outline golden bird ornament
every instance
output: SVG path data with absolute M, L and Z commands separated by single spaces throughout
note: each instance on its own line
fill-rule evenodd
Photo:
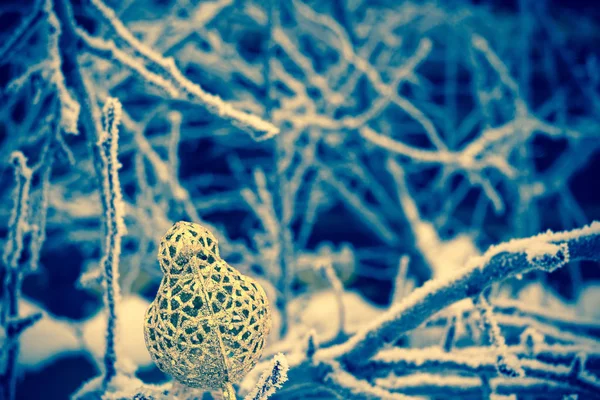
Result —
M 233 390 L 231 385 L 241 380 L 258 362 L 271 326 L 270 308 L 263 288 L 251 278 L 243 275 L 220 258 L 217 240 L 212 233 L 199 224 L 187 222 L 177 222 L 162 238 L 158 251 L 158 261 L 164 275 L 155 298 L 148 308 L 145 319 L 145 341 L 152 358 L 159 368 L 187 386 L 215 390 L 223 390 L 229 397 Z

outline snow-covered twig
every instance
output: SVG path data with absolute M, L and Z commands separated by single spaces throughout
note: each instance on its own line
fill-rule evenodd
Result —
M 117 375 L 116 341 L 117 331 L 116 333 L 117 322 L 116 307 L 120 297 L 119 284 L 119 262 L 121 251 L 121 239 L 125 232 L 124 209 L 118 171 L 120 164 L 117 157 L 118 151 L 118 133 L 122 110 L 119 100 L 115 98 L 108 98 L 103 109 L 103 130 L 97 145 L 101 148 L 102 172 L 102 185 L 101 196 L 107 207 L 107 212 L 105 216 L 105 242 L 104 249 L 105 253 L 101 262 L 103 273 L 105 289 L 105 302 L 108 312 L 108 318 L 106 344 L 106 350 L 104 356 L 104 384 L 106 384 Z
M 80 111 L 80 103 L 72 97 L 66 84 L 66 79 L 63 73 L 63 56 L 60 50 L 60 43 L 62 32 L 62 27 L 56 15 L 53 10 L 52 1 L 45 0 L 44 9 L 50 28 L 48 52 L 50 60 L 50 67 L 52 68 L 51 81 L 55 87 L 60 106 L 59 111 L 61 128 L 67 133 L 78 134 L 78 123 Z
M 320 260 L 322 265 L 316 266 L 321 269 L 327 280 L 330 284 L 333 290 L 337 304 L 339 322 L 337 332 L 336 339 L 340 339 L 345 338 L 347 333 L 345 328 L 346 310 L 343 299 L 343 294 L 344 288 L 340 279 L 337 275 L 333 267 L 331 259 L 328 257 L 323 257 L 326 259 Z
M 327 375 L 326 381 L 336 393 L 339 393 L 344 399 L 348 398 L 366 400 L 377 400 L 381 399 L 398 400 L 417 400 L 418 398 L 397 393 L 393 393 L 379 386 L 374 385 L 365 380 L 359 379 L 355 376 L 345 371 L 339 367 L 334 367 L 332 372 Z
M 4 248 L 2 260 L 5 268 L 16 270 L 23 250 L 23 241 L 25 233 L 29 230 L 28 224 L 29 202 L 29 195 L 33 171 L 27 164 L 27 159 L 22 152 L 18 151 L 11 154 L 11 162 L 14 166 L 16 184 L 13 196 L 13 207 L 9 222 L 9 235 Z
M 17 362 L 19 350 L 19 344 L 18 337 L 23 330 L 39 319 L 37 316 L 24 319 L 20 319 L 19 312 L 19 300 L 21 293 L 21 288 L 24 272 L 19 263 L 24 247 L 24 235 L 28 232 L 29 192 L 32 176 L 32 171 L 27 164 L 27 159 L 22 152 L 14 152 L 11 156 L 11 161 L 14 166 L 16 184 L 13 196 L 13 206 L 8 228 L 9 232 L 3 251 L 2 263 L 3 279 L 1 283 L 2 301 L 0 309 L 0 327 L 2 331 L 0 358 L 1 362 L 0 371 L 0 397 L 9 400 L 13 400 L 16 395 Z
M 567 338 L 577 335 L 581 339 L 600 340 L 600 323 L 591 319 L 570 315 L 563 311 L 552 310 L 552 312 L 518 301 L 503 299 L 493 299 L 491 305 L 495 318 L 502 329 L 510 329 L 520 332 L 530 329 L 536 330 L 538 335 L 545 331 L 545 336 L 557 341 L 568 341 Z M 429 319 L 425 324 L 426 327 L 445 327 L 453 316 L 443 312 Z M 471 307 L 460 311 L 460 317 L 465 320 L 471 317 L 474 311 Z
M 383 377 L 390 372 L 400 375 L 410 372 L 417 372 L 434 371 L 448 373 L 455 371 L 489 377 L 500 376 L 497 372 L 497 351 L 488 347 L 482 347 L 460 350 L 455 349 L 451 354 L 437 347 L 420 349 L 405 349 L 393 348 L 379 351 L 364 368 L 370 378 Z M 579 353 L 576 348 L 570 359 L 574 360 L 572 364 L 546 362 L 535 359 L 528 358 L 521 347 L 514 348 L 508 347 L 506 353 L 515 358 L 519 357 L 519 361 L 525 377 L 557 382 L 565 382 L 572 386 L 574 391 L 578 391 L 583 393 L 596 392 L 600 389 L 600 381 L 590 376 L 579 375 L 575 378 L 570 378 Z M 516 381 L 521 378 L 507 377 Z
M 243 400 L 266 400 L 279 388 L 287 381 L 287 372 L 289 368 L 286 358 L 283 354 L 280 353 L 275 355 L 269 368 L 264 371 L 255 387 Z
M 279 129 L 272 124 L 256 116 L 237 109 L 217 96 L 207 92 L 198 85 L 188 80 L 176 65 L 173 59 L 164 57 L 138 40 L 117 17 L 112 9 L 108 7 L 100 0 L 92 0 L 91 3 L 98 12 L 100 17 L 109 25 L 117 36 L 137 52 L 144 60 L 157 68 L 161 73 L 164 80 L 170 82 L 178 88 L 179 95 L 189 96 L 205 105 L 214 113 L 230 120 L 237 125 L 251 132 L 255 140 L 265 140 L 279 133 Z
M 475 302 L 481 318 L 481 324 L 486 335 L 491 343 L 497 351 L 496 359 L 497 363 L 497 368 L 499 373 L 508 377 L 514 377 L 523 376 L 524 372 L 517 359 L 507 351 L 507 347 L 505 339 L 500 330 L 498 323 L 493 314 L 493 310 L 484 294 L 480 294 Z

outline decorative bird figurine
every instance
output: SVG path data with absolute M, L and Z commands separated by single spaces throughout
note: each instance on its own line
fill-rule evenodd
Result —
M 263 288 L 251 278 L 243 275 L 220 258 L 218 244 L 213 234 L 199 224 L 187 222 L 178 222 L 170 228 L 160 242 L 158 253 L 159 264 L 164 275 L 155 298 L 147 310 L 145 321 L 145 343 L 154 361 L 162 371 L 171 375 L 178 381 L 190 387 L 199 387 L 211 390 L 223 390 L 227 398 L 234 398 L 232 384 L 237 382 L 255 366 L 261 355 L 271 324 L 270 308 Z

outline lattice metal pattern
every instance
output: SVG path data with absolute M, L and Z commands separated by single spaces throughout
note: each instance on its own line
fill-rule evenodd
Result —
M 270 310 L 265 293 L 261 286 L 252 279 L 243 275 L 220 258 L 217 240 L 209 231 L 197 224 L 186 222 L 178 222 L 165 234 L 159 246 L 158 259 L 164 276 L 155 299 L 151 304 L 146 314 L 145 329 L 146 344 L 153 359 L 160 369 L 186 385 L 211 389 L 222 389 L 226 383 L 235 383 L 254 367 L 260 357 L 271 323 Z

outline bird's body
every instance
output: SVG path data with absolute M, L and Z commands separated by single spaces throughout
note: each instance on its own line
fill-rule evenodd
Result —
M 145 323 L 145 340 L 152 358 L 162 371 L 168 373 L 180 382 L 189 386 L 210 389 L 223 389 L 227 386 L 238 381 L 253 368 L 260 358 L 271 323 L 270 310 L 264 290 L 252 279 L 243 275 L 220 258 L 217 241 L 209 231 L 197 224 L 186 222 L 178 222 L 164 235 L 159 247 L 158 257 L 164 276 L 155 299 L 147 311 Z

